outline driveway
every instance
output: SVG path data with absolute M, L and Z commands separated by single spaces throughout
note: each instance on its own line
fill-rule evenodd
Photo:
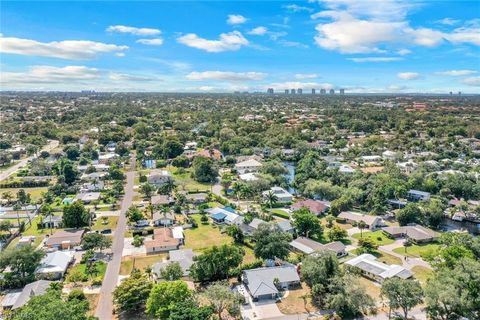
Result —
M 0 181 L 6 179 L 21 168 L 27 165 L 28 162 L 37 157 L 34 155 L 31 156 L 21 160 L 11 167 L 8 168 L 0 173 Z M 51 140 L 47 145 L 38 152 L 39 155 L 41 151 L 45 151 L 49 152 L 54 149 L 59 145 L 59 141 L 55 140 Z
M 397 253 L 392 250 L 399 248 L 404 248 L 403 242 L 406 240 L 402 239 L 398 239 L 393 243 L 388 245 L 380 246 L 378 248 L 379 250 L 387 253 L 401 259 L 403 267 L 409 270 L 416 266 L 419 266 L 427 268 L 432 269 L 431 265 L 427 262 L 420 258 L 407 257 L 398 253 Z
M 124 232 L 126 228 L 126 218 L 125 213 L 132 203 L 135 172 L 135 166 L 136 160 L 135 153 L 133 153 L 130 160 L 131 164 L 130 171 L 126 174 L 127 182 L 124 189 L 125 193 L 121 205 L 120 213 L 116 229 L 113 235 L 113 241 L 112 248 L 113 256 L 112 260 L 108 263 L 107 268 L 100 292 L 99 299 L 95 316 L 102 320 L 108 320 L 112 319 L 113 303 L 113 298 L 112 294 L 118 282 L 121 261 L 124 244 Z

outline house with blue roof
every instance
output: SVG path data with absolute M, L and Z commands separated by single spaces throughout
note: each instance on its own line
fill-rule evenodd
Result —
M 222 224 L 233 225 L 231 224 L 239 225 L 243 224 L 243 222 L 244 218 L 236 213 L 235 214 L 235 209 L 227 207 L 225 208 L 211 208 L 206 210 L 206 211 L 215 223 Z

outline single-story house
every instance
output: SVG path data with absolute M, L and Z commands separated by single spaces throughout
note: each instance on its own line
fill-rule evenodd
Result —
M 430 199 L 430 194 L 431 193 L 427 192 L 416 190 L 410 189 L 407 194 L 407 199 L 412 202 L 425 201 Z
M 292 250 L 304 253 L 305 254 L 310 254 L 321 251 L 325 250 L 333 252 L 337 257 L 341 257 L 347 255 L 346 248 L 342 242 L 338 241 L 333 242 L 326 244 L 322 244 L 311 239 L 304 237 L 298 237 L 290 242 L 290 247 L 291 245 Z
M 208 201 L 208 194 L 206 193 L 190 193 L 185 195 L 188 202 L 195 204 L 199 204 L 204 203 Z
M 404 201 L 399 200 L 395 199 L 390 199 L 386 202 L 388 202 L 390 206 L 394 209 L 401 209 L 405 207 L 407 203 Z
M 76 195 L 75 200 L 80 201 L 81 201 L 86 204 L 90 203 L 94 201 L 98 201 L 101 195 L 101 193 L 99 192 L 86 192 L 84 193 L 80 193 Z
M 51 216 L 46 217 L 42 220 L 41 225 L 44 228 L 59 228 L 61 225 L 63 221 L 63 217 L 61 216 L 55 216 L 51 215 Z
M 261 168 L 262 167 L 262 163 L 254 159 L 250 159 L 235 164 L 235 168 L 239 174 L 250 173 L 254 173 L 258 172 Z
M 172 232 L 173 238 L 178 240 L 181 243 L 179 244 L 184 244 L 184 235 L 183 230 L 184 230 L 182 226 L 176 226 L 171 228 Z
M 47 254 L 42 260 L 38 268 L 35 272 L 37 278 L 42 279 L 55 280 L 59 280 L 63 277 L 72 261 L 74 260 L 74 256 L 72 252 L 66 251 L 56 251 Z
M 252 296 L 254 300 L 271 299 L 275 299 L 279 293 L 279 288 L 285 289 L 297 286 L 300 284 L 300 278 L 295 267 L 291 265 L 284 265 L 284 266 L 257 268 L 256 269 L 244 270 L 242 276 L 242 280 L 251 296 Z M 275 282 L 277 279 L 278 281 L 276 286 Z
M 81 180 L 86 181 L 95 181 L 100 180 L 107 176 L 109 174 L 106 172 L 94 172 L 90 173 L 86 173 L 81 176 Z
M 407 279 L 413 276 L 412 272 L 399 265 L 388 265 L 383 263 L 376 260 L 376 257 L 370 254 L 363 254 L 346 262 L 349 265 L 357 268 L 361 271 L 363 275 L 380 283 L 389 278 L 396 277 L 403 279 Z
M 151 199 L 151 204 L 155 206 L 168 205 L 172 204 L 174 203 L 174 199 L 171 196 L 167 195 L 153 195 Z
M 251 173 L 247 173 L 241 174 L 239 176 L 240 180 L 245 181 L 256 181 L 260 179 L 255 175 L 256 174 L 249 172 Z
M 377 216 L 367 215 L 355 212 L 347 211 L 346 211 L 339 213 L 338 218 L 344 219 L 349 223 L 354 223 L 358 224 L 361 220 L 362 221 L 367 225 L 368 229 L 372 230 L 372 231 L 377 229 L 385 225 L 383 219 Z
M 282 220 L 282 221 L 277 222 L 277 224 L 282 231 L 287 232 L 291 234 L 294 234 L 295 232 L 295 228 L 291 225 L 290 221 L 286 220 Z
M 291 207 L 292 211 L 296 211 L 302 208 L 306 208 L 314 214 L 318 216 L 319 215 L 325 213 L 326 210 L 330 207 L 328 203 L 323 201 L 308 199 L 306 200 L 298 201 L 294 203 Z
M 100 191 L 105 189 L 105 184 L 103 181 L 99 180 L 93 180 L 95 181 L 85 183 L 83 184 L 82 185 L 80 189 L 81 192 L 91 192 Z
M 156 187 L 160 187 L 162 186 L 169 181 L 173 179 L 172 178 L 171 173 L 166 170 L 153 170 L 147 175 L 147 179 L 148 183 L 153 185 Z
M 167 266 L 172 263 L 178 262 L 182 269 L 184 276 L 188 276 L 190 268 L 193 264 L 193 258 L 195 255 L 192 249 L 181 249 L 177 250 L 173 250 L 169 252 L 169 260 L 167 261 L 157 263 L 153 265 L 152 269 L 155 274 L 160 278 L 160 271 Z
M 269 190 L 264 191 L 263 190 L 262 195 L 265 200 L 268 196 L 271 191 L 277 198 L 277 202 L 280 203 L 288 203 L 292 202 L 293 198 L 293 195 L 291 194 L 286 190 L 280 187 L 273 187 Z
M 6 295 L 2 301 L 2 306 L 3 310 L 14 310 L 21 307 L 27 303 L 32 297 L 39 295 L 45 294 L 50 285 L 52 281 L 43 280 L 39 280 L 26 285 L 21 292 L 13 292 Z
M 120 157 L 118 154 L 111 152 L 107 153 L 101 154 L 98 156 L 98 163 L 103 164 L 108 164 L 114 160 L 118 159 Z
M 170 226 L 174 224 L 176 220 L 175 215 L 174 213 L 170 211 L 163 213 L 159 211 L 155 211 L 153 215 L 153 221 L 155 226 Z
M 434 231 L 428 228 L 421 226 L 417 224 L 411 224 L 413 225 L 402 226 L 398 226 L 386 227 L 382 228 L 383 232 L 391 237 L 396 238 L 402 238 L 411 239 L 417 243 L 423 243 L 430 242 L 438 238 L 438 234 Z
M 257 230 L 260 224 L 264 223 L 268 223 L 267 222 L 261 219 L 255 218 L 247 225 L 253 230 Z
M 35 236 L 22 236 L 19 240 L 16 246 L 17 248 L 25 246 L 29 246 L 32 245 L 36 238 Z
M 237 214 L 233 211 L 225 208 L 220 208 L 216 207 L 218 208 L 211 208 L 206 210 L 206 211 L 215 223 L 221 224 L 225 224 L 229 225 L 233 224 L 240 225 L 243 223 L 243 217 Z
M 146 249 L 147 254 L 152 253 L 162 252 L 174 250 L 178 249 L 181 244 L 179 240 L 174 238 L 172 230 L 169 228 L 159 228 L 154 230 L 153 240 L 147 240 L 144 242 Z
M 79 230 L 61 230 L 56 232 L 52 235 L 48 236 L 47 237 L 45 244 L 48 248 L 55 248 L 63 250 L 70 249 L 80 245 L 83 235 L 85 231 L 83 229 Z

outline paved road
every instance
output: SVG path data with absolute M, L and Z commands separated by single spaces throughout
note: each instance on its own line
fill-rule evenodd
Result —
M 124 231 L 126 227 L 126 222 L 125 211 L 131 206 L 134 192 L 133 190 L 135 173 L 135 154 L 133 154 L 131 158 L 131 166 L 130 171 L 126 173 L 127 182 L 124 189 L 125 193 L 121 205 L 120 213 L 116 230 L 113 236 L 113 242 L 112 246 L 113 258 L 108 264 L 100 293 L 99 299 L 95 316 L 102 320 L 108 320 L 112 319 L 113 303 L 112 293 L 117 285 L 124 243 Z
M 28 162 L 36 157 L 37 156 L 33 155 L 31 156 L 21 160 L 14 165 L 5 170 L 0 173 L 0 181 L 6 179 L 21 168 L 27 165 Z M 46 151 L 49 152 L 54 149 L 59 145 L 59 141 L 55 140 L 50 140 L 52 141 L 49 141 L 48 145 L 41 149 L 39 153 L 42 151 Z

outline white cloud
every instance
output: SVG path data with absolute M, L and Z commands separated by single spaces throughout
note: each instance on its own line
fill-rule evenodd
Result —
M 403 60 L 403 58 L 397 57 L 364 57 L 362 58 L 347 58 L 347 60 L 348 60 L 359 63 L 370 62 L 385 62 L 398 61 Z
M 268 31 L 268 29 L 266 27 L 260 26 L 253 29 L 248 32 L 247 33 L 251 35 L 256 35 L 261 36 L 267 33 Z
M 120 57 L 124 57 L 125 55 L 126 54 L 122 52 L 119 52 L 115 53 L 115 56 Z
M 473 74 L 477 73 L 477 71 L 464 69 L 465 70 L 452 70 L 436 72 L 434 73 L 438 75 L 451 76 L 464 76 Z
M 405 31 L 407 35 L 413 36 L 413 42 L 419 45 L 429 47 L 433 47 L 438 45 L 444 41 L 444 33 L 440 31 L 427 28 L 420 28 L 416 29 L 408 28 Z
M 419 78 L 420 76 L 420 74 L 415 72 L 401 72 L 397 74 L 397 77 L 403 80 L 414 80 Z
M 412 51 L 408 49 L 401 49 L 396 52 L 396 53 L 403 56 L 403 55 L 407 55 L 412 53 Z
M 110 73 L 109 78 L 110 80 L 117 81 L 150 81 L 159 80 L 159 79 L 147 76 L 136 75 L 121 73 Z
M 300 12 L 304 11 L 308 12 L 312 12 L 313 10 L 312 8 L 303 6 L 300 6 L 296 4 L 292 4 L 288 5 L 285 5 L 282 7 L 290 11 L 295 12 Z
M 163 39 L 161 38 L 155 38 L 151 39 L 140 39 L 135 42 L 143 44 L 146 45 L 152 45 L 159 46 L 163 44 Z
M 313 73 L 311 74 L 295 74 L 295 79 L 301 80 L 306 79 L 313 79 L 318 78 L 318 74 Z
M 464 84 L 471 86 L 480 86 L 480 77 L 468 77 L 470 78 L 463 79 L 462 82 Z
M 445 19 L 437 20 L 436 23 L 450 26 L 454 25 L 460 22 L 460 20 L 458 20 L 450 18 L 443 18 Z
M 192 72 L 185 77 L 189 80 L 203 81 L 208 80 L 233 81 L 255 81 L 262 80 L 266 77 L 266 73 L 256 72 L 239 72 L 217 71 L 206 71 L 202 72 Z
M 462 43 L 466 43 L 474 45 L 480 46 L 480 27 L 472 26 L 464 27 L 457 28 L 450 32 L 444 32 L 432 29 L 426 28 L 420 28 L 416 29 L 408 28 L 405 30 L 406 34 L 414 37 L 413 41 L 417 44 L 424 46 L 431 47 L 437 46 L 446 40 L 450 42 L 455 44 Z
M 449 41 L 453 43 L 467 43 L 475 45 L 480 46 L 480 26 L 475 26 L 477 27 L 463 27 L 455 29 L 451 33 L 445 34 L 445 38 Z
M 322 88 L 327 90 L 334 89 L 336 86 L 332 84 L 328 83 L 306 82 L 300 82 L 290 81 L 292 82 L 272 83 L 271 83 L 267 85 L 262 89 L 272 88 L 275 90 L 280 91 L 280 92 L 286 89 L 296 89 L 301 88 L 303 89 L 305 93 L 309 90 L 313 88 L 318 89 L 322 89 Z
M 85 40 L 70 40 L 47 42 L 41 42 L 33 40 L 11 37 L 0 37 L 0 52 L 5 53 L 25 55 L 51 57 L 66 59 L 79 60 L 91 59 L 95 58 L 98 54 L 103 53 L 117 52 L 126 50 L 129 46 L 122 46 Z
M 319 0 L 328 8 L 337 11 L 345 11 L 354 15 L 372 18 L 378 21 L 398 21 L 404 19 L 408 12 L 419 5 L 419 3 L 407 0 L 355 0 Z
M 152 36 L 161 34 L 161 30 L 157 29 L 149 28 L 140 28 L 128 26 L 120 25 L 112 25 L 114 26 L 110 26 L 105 30 L 108 32 L 126 33 L 141 36 Z
M 227 23 L 231 25 L 236 25 L 245 23 L 247 20 L 248 19 L 241 15 L 229 14 L 231 15 L 228 15 Z
M 316 26 L 318 33 L 315 37 L 316 44 L 323 48 L 331 50 L 337 50 L 343 53 L 360 53 L 383 52 L 376 45 L 382 42 L 390 42 L 396 40 L 399 36 L 398 30 L 405 25 L 403 22 L 392 22 L 374 21 L 358 19 L 346 12 L 324 11 L 311 16 L 315 19 L 323 17 L 332 18 L 334 21 L 330 23 L 323 23 Z
M 309 46 L 305 44 L 299 42 L 293 41 L 283 40 L 279 40 L 278 43 L 283 46 L 286 47 L 294 47 L 301 48 L 305 49 L 310 47 Z
M 238 50 L 243 46 L 249 45 L 249 41 L 238 31 L 232 31 L 234 32 L 220 34 L 219 40 L 210 40 L 202 38 L 193 33 L 187 34 L 176 39 L 178 42 L 191 47 L 207 51 L 208 52 L 215 52 L 215 53 L 227 51 L 234 51 Z
M 95 68 L 91 68 L 84 66 L 67 66 L 63 67 L 43 66 L 31 66 L 27 72 L 2 72 L 1 82 L 6 85 L 11 86 L 18 84 L 35 83 L 62 83 L 70 81 L 78 81 L 98 79 L 100 75 L 99 71 Z

